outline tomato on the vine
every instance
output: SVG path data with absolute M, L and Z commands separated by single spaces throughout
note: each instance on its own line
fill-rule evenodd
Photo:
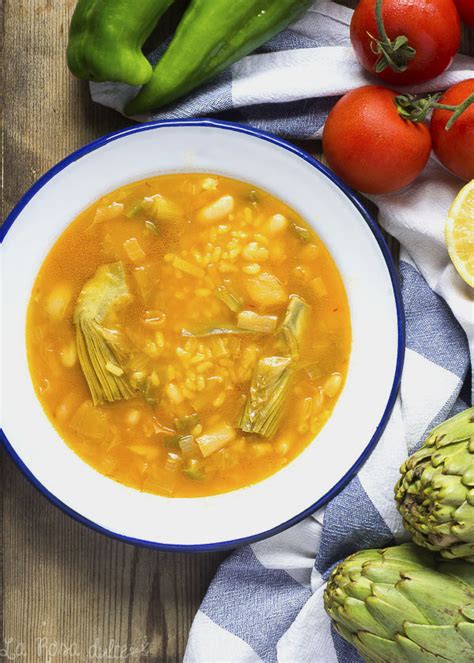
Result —
M 354 12 L 351 24 L 351 41 L 359 61 L 365 69 L 390 83 L 398 85 L 414 84 L 429 80 L 442 73 L 450 64 L 460 45 L 461 36 L 459 15 L 453 0 L 361 0 Z M 465 0 L 466 4 L 470 3 L 474 4 L 474 0 Z
M 467 25 L 474 26 L 474 0 L 454 0 L 459 12 L 462 19 Z
M 440 108 L 434 110 L 431 121 L 431 132 L 434 150 L 437 157 L 445 166 L 462 179 L 467 180 L 474 179 L 474 77 L 454 85 L 438 100 L 438 104 L 452 107 L 451 110 Z M 453 108 L 458 106 L 458 112 L 453 122 Z M 451 119 L 452 125 L 448 126 Z
M 400 189 L 412 182 L 423 169 L 428 160 L 431 149 L 431 139 L 429 129 L 424 123 L 416 123 L 403 119 L 396 104 L 397 93 L 379 86 L 364 86 L 348 93 L 338 101 L 328 116 L 323 134 L 323 150 L 330 168 L 350 186 L 362 192 L 374 194 L 386 193 Z

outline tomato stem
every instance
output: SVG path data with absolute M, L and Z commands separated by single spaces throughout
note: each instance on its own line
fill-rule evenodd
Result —
M 429 95 L 425 98 L 418 99 L 414 96 L 409 94 L 405 95 L 399 95 L 394 99 L 399 113 L 403 118 L 415 122 L 420 122 L 424 121 L 431 110 L 438 109 L 450 111 L 453 113 L 446 125 L 445 130 L 449 131 L 458 118 L 464 113 L 467 108 L 474 104 L 474 93 L 470 94 L 464 101 L 456 105 L 451 105 L 439 103 L 442 94 Z
M 397 73 L 401 73 L 407 70 L 409 62 L 416 56 L 416 50 L 409 44 L 408 39 L 405 35 L 399 35 L 393 40 L 390 39 L 386 31 L 383 19 L 383 0 L 376 0 L 375 10 L 376 21 L 379 39 L 367 33 L 371 40 L 370 48 L 378 57 L 375 66 L 375 70 L 378 74 L 383 71 L 388 67 Z
M 474 103 L 474 93 L 473 93 L 467 97 L 465 101 L 457 105 L 436 104 L 435 108 L 453 111 L 453 114 L 450 119 L 447 123 L 445 129 L 447 131 L 449 131 L 454 123 L 465 110 Z

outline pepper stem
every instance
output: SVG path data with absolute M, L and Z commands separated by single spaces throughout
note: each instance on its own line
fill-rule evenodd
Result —
M 474 103 L 474 93 L 470 94 L 464 101 L 456 105 L 437 103 L 443 94 L 439 93 L 425 98 L 418 99 L 413 95 L 399 95 L 394 99 L 399 113 L 403 118 L 414 122 L 420 122 L 424 121 L 431 110 L 438 109 L 450 111 L 453 113 L 446 125 L 445 130 L 449 131 L 458 118 Z
M 370 48 L 378 57 L 375 66 L 375 72 L 380 73 L 389 67 L 396 73 L 401 73 L 407 70 L 409 62 L 416 56 L 416 50 L 409 44 L 408 39 L 405 35 L 399 35 L 393 40 L 390 39 L 386 31 L 383 19 L 383 0 L 376 0 L 375 8 L 375 12 L 378 35 L 378 39 L 369 33 L 367 33 L 371 40 Z

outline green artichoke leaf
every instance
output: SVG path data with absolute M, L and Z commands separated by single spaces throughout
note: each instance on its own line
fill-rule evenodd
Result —
M 278 336 L 282 340 L 283 346 L 287 348 L 292 358 L 297 359 L 300 351 L 300 347 L 306 331 L 311 307 L 298 295 L 292 294 L 289 298 L 289 303 L 283 320 L 278 332 Z
M 440 569 L 446 574 L 454 577 L 466 584 L 469 591 L 474 592 L 474 567 L 471 563 L 460 561 L 453 562 L 451 561 L 447 561 L 440 565 Z
M 458 624 L 458 630 L 460 634 L 470 645 L 474 652 L 474 623 L 463 623 Z M 471 610 L 471 614 L 468 619 L 474 619 L 474 616 Z
M 451 475 L 456 475 L 462 477 L 464 476 L 466 472 L 473 471 L 472 465 L 472 461 L 470 460 L 470 456 L 465 453 L 465 442 L 451 446 L 449 454 L 450 455 L 442 454 L 441 458 L 444 464 L 444 471 Z M 468 485 L 474 485 L 474 484 L 465 484 Z M 474 480 L 474 473 L 473 478 Z
M 399 562 L 403 562 L 403 568 L 424 568 L 427 566 L 434 566 L 433 556 L 428 552 L 409 543 L 407 543 L 391 548 L 384 548 L 380 557 L 382 557 L 385 563 L 393 564 Z
M 471 505 L 474 504 L 474 466 L 471 464 L 466 470 L 463 475 L 463 482 L 465 486 L 471 488 L 472 498 Z M 474 454 L 474 449 L 470 452 Z
M 462 476 L 438 473 L 431 481 L 432 488 L 437 492 L 435 515 L 437 517 L 439 513 L 444 513 L 448 510 L 444 507 L 456 507 L 464 502 L 466 495 L 466 486 L 464 485 Z
M 366 550 L 362 550 L 350 556 L 345 560 L 344 567 L 344 572 L 350 574 L 354 572 L 360 575 L 361 571 L 361 566 L 366 562 L 374 562 L 379 561 L 382 557 L 381 551 L 376 549 L 368 549 Z
M 338 612 L 340 620 L 347 628 L 358 631 L 369 631 L 381 637 L 390 637 L 390 632 L 384 625 L 380 623 L 371 615 L 365 602 L 354 599 L 351 597 L 347 597 L 344 606 L 339 607 Z
M 473 506 L 467 502 L 465 502 L 453 512 L 453 518 L 456 524 L 451 525 L 451 530 L 456 540 L 464 541 L 467 544 L 474 544 L 474 521 L 471 522 L 471 518 L 470 518 Z
M 461 441 L 469 441 L 474 433 L 474 407 L 461 412 L 453 417 L 442 423 L 432 430 L 426 441 L 427 444 L 434 445 L 439 448 L 451 445 Z
M 392 638 L 398 633 L 403 631 L 404 617 L 403 612 L 401 612 L 399 608 L 383 601 L 378 598 L 371 596 L 365 602 L 367 609 L 377 622 L 378 623 L 383 623 L 388 635 Z
M 115 309 L 131 300 L 131 295 L 127 285 L 123 263 L 119 262 L 103 265 L 98 268 L 94 276 L 85 283 L 79 295 L 76 306 L 74 317 L 82 317 L 93 320 L 101 324 L 114 308 Z
M 403 572 L 403 580 L 398 583 L 397 588 L 422 611 L 429 623 L 434 624 L 456 624 L 460 619 L 460 609 L 465 603 L 469 593 L 465 585 L 441 574 L 435 570 L 426 569 L 414 571 Z
M 474 603 L 473 601 L 472 605 L 462 607 L 461 611 L 463 616 L 469 619 L 474 621 Z M 473 626 L 474 628 L 474 623 Z
M 364 565 L 363 570 L 364 575 L 373 582 L 378 583 L 391 583 L 395 584 L 402 579 L 400 573 L 401 572 L 400 561 L 402 560 L 386 560 L 384 559 L 371 564 Z M 410 560 L 403 560 L 403 570 L 410 571 L 415 571 L 422 568 L 419 564 L 411 562 Z
M 128 381 L 123 367 L 124 347 L 123 336 L 117 331 L 106 327 L 105 322 L 112 317 L 120 307 L 131 301 L 131 295 L 127 285 L 124 267 L 120 262 L 100 266 L 93 277 L 85 283 L 79 295 L 74 313 L 73 321 L 76 329 L 76 342 L 79 361 L 90 391 L 94 405 L 129 398 L 135 394 Z
M 474 408 L 470 408 L 441 424 L 428 435 L 423 446 L 410 457 L 402 466 L 401 471 L 402 476 L 395 488 L 395 497 L 406 528 L 411 533 L 413 540 L 419 545 L 438 552 L 446 559 L 465 559 L 474 563 Z
M 360 647 L 357 643 L 357 639 L 354 643 L 366 660 L 371 663 L 440 663 L 439 659 L 434 657 L 425 659 L 421 658 L 421 651 L 419 647 L 408 640 L 410 647 L 405 650 L 400 647 L 397 641 L 390 639 L 380 637 L 368 632 L 359 632 L 357 637 L 361 644 Z
M 428 620 L 415 604 L 403 595 L 395 586 L 388 584 L 373 584 L 373 596 L 366 600 L 369 610 L 376 620 L 383 621 L 393 637 L 398 632 L 403 632 L 403 625 L 405 621 L 413 621 L 416 623 L 429 624 Z
M 340 635 L 354 645 L 368 663 L 474 663 L 474 566 L 461 561 L 445 562 L 432 553 L 413 544 L 403 544 L 392 548 L 355 553 L 336 567 L 329 578 L 324 596 L 325 608 Z M 353 597 L 358 582 L 362 584 L 359 601 Z M 367 580 L 371 583 L 370 593 L 367 597 Z M 383 578 L 384 566 L 388 574 Z M 377 576 L 377 581 L 369 579 Z
M 351 643 L 356 636 L 340 622 L 333 622 L 333 625 L 335 629 L 339 634 L 340 636 L 346 640 L 346 641 Z
M 273 356 L 263 358 L 258 361 L 251 380 L 250 391 L 237 426 L 243 431 L 249 433 L 254 433 L 270 438 L 275 432 L 280 422 L 294 369 L 292 358 L 286 357 Z
M 443 658 L 441 658 L 435 654 L 423 649 L 417 644 L 405 636 L 401 635 L 396 635 L 395 640 L 398 646 L 400 658 L 394 660 L 401 663 L 449 663 Z
M 441 625 L 422 625 L 407 623 L 405 625 L 405 632 L 409 639 L 418 645 L 424 650 L 443 659 L 457 663 L 471 663 L 474 659 L 474 651 L 471 645 L 462 636 L 458 631 L 455 626 Z
M 372 583 L 368 579 L 363 577 L 360 574 L 358 578 L 351 579 L 351 581 L 344 585 L 344 590 L 348 596 L 350 596 L 359 600 L 364 600 L 370 596 L 372 591 Z

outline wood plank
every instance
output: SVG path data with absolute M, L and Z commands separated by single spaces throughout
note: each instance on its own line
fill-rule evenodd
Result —
M 164 661 L 181 661 L 190 624 L 204 592 L 223 553 L 214 555 L 171 554 L 130 546 L 102 536 L 75 522 L 47 502 L 21 475 L 11 461 L 4 456 L 2 460 L 4 480 L 3 487 L 3 514 L 4 632 L 6 641 L 11 637 L 16 644 L 22 643 L 27 653 L 27 661 L 43 660 L 48 652 L 57 655 L 50 657 L 52 661 L 69 661 L 70 655 L 60 649 L 73 647 L 80 652 L 79 661 L 93 660 L 92 651 L 118 648 L 130 654 L 143 648 L 143 655 L 129 660 Z
M 76 523 L 47 502 L 23 477 L 3 450 L 0 454 L 0 586 L 3 590 L 0 606 L 0 627 L 5 643 L 11 642 L 10 652 L 18 651 L 27 662 L 46 661 L 56 663 L 91 660 L 105 650 L 125 660 L 153 663 L 182 660 L 188 631 L 195 612 L 216 567 L 225 554 L 203 555 L 178 555 L 137 548 L 106 538 Z M 38 176 L 71 151 L 100 135 L 130 124 L 120 115 L 91 103 L 86 84 L 76 81 L 67 71 L 64 55 L 68 23 L 76 0 L 5 0 L 0 6 L 0 28 L 2 37 L 1 92 L 4 101 L 2 115 L 2 161 L 3 167 L 2 218 Z M 474 32 L 465 30 L 463 45 L 464 52 L 474 53 Z M 320 145 L 312 145 L 312 152 L 320 154 Z M 356 0 L 346 0 L 344 4 L 354 6 Z
M 226 553 L 197 555 L 162 553 L 123 544 L 98 534 L 75 522 L 47 502 L 23 477 L 3 450 L 1 456 L 2 480 L 2 496 L 1 503 L 2 533 L 1 578 L 4 591 L 2 605 L 4 638 L 24 647 L 31 661 L 40 660 L 38 652 L 55 651 L 55 647 L 74 645 L 83 654 L 98 641 L 103 650 L 114 644 L 131 651 L 146 645 L 147 661 L 178 661 L 182 659 L 187 635 L 193 616 L 218 564 Z M 67 654 L 50 659 L 54 661 L 69 661 Z
M 52 661 L 70 661 L 75 650 L 66 648 L 74 645 L 79 653 L 78 661 L 92 660 L 96 639 L 102 649 L 116 645 L 131 654 L 119 660 L 181 661 L 191 621 L 218 564 L 225 554 L 177 555 L 136 548 L 104 537 L 75 522 L 51 505 L 26 481 L 3 450 L 1 456 L 1 534 L 0 581 L 4 590 L 2 603 L 4 640 L 25 649 L 27 661 Z M 7 0 L 2 6 L 4 15 L 3 46 L 7 56 L 2 76 L 2 89 L 5 100 L 3 115 L 3 161 L 5 174 L 2 199 L 2 218 L 38 176 L 74 149 L 99 136 L 130 123 L 119 115 L 91 103 L 86 84 L 75 80 L 68 72 L 64 58 L 67 28 L 75 1 L 29 0 Z M 132 657 L 131 652 L 145 645 L 146 655 Z

